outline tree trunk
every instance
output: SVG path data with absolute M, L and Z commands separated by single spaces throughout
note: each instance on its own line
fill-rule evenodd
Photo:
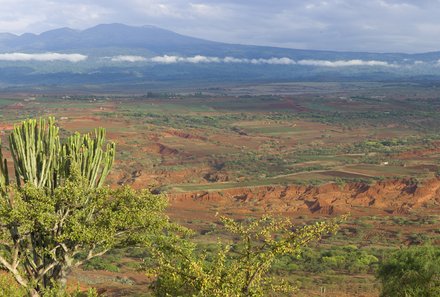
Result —
M 39 297 L 41 296 L 39 292 L 38 291 L 34 289 L 30 289 L 29 294 L 30 297 Z
M 58 277 L 57 282 L 59 286 L 59 290 L 64 292 L 67 286 L 67 275 L 68 275 L 70 271 L 70 267 L 61 267 L 61 270 Z

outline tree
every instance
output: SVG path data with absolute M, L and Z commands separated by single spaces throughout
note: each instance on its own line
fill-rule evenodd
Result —
M 111 248 L 149 242 L 156 236 L 162 236 L 162 230 L 168 226 L 168 219 L 164 212 L 167 202 L 163 196 L 151 194 L 148 190 L 136 191 L 128 187 L 113 189 L 103 186 L 105 178 L 112 167 L 115 151 L 114 143 L 107 144 L 104 150 L 105 130 L 97 129 L 94 137 L 75 133 L 62 142 L 53 118 L 47 120 L 27 120 L 16 126 L 9 137 L 10 149 L 14 164 L 15 181 L 10 180 L 6 159 L 1 162 L 0 171 L 0 263 L 31 296 L 40 296 L 46 291 L 56 288 L 64 289 L 67 275 L 72 268 L 80 265 L 86 261 L 104 254 Z M 4 158 L 0 147 L 0 158 Z
M 440 248 L 431 246 L 422 246 L 398 250 L 390 257 L 380 264 L 377 277 L 382 284 L 382 289 L 381 296 L 386 297 L 433 297 L 440 296 Z
M 320 239 L 326 234 L 334 232 L 338 229 L 339 223 L 343 218 L 325 222 L 320 222 L 295 229 L 289 219 L 275 219 L 268 216 L 243 224 L 229 218 L 221 218 L 224 228 L 232 237 L 232 242 L 226 245 L 218 243 L 218 252 L 212 254 L 207 252 L 198 252 L 195 245 L 189 242 L 170 242 L 157 249 L 155 253 L 158 260 L 156 268 L 150 271 L 158 276 L 154 288 L 158 296 L 199 296 L 203 297 L 238 296 L 267 296 L 271 293 L 288 293 L 294 291 L 295 287 L 284 281 L 276 279 L 270 276 L 270 270 L 275 260 L 284 255 L 299 255 L 301 249 L 309 243 Z

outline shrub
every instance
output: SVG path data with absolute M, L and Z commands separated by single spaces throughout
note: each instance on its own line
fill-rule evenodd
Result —
M 440 248 L 429 246 L 423 246 L 399 250 L 381 264 L 378 271 L 377 278 L 382 282 L 382 288 L 381 297 L 436 297 L 440 296 Z

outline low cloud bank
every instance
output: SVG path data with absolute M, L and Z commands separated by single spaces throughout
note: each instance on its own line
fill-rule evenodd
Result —
M 253 59 L 241 58 L 227 57 L 223 58 L 215 57 L 211 57 L 198 55 L 193 57 L 189 57 L 171 56 L 166 55 L 162 56 L 157 56 L 150 59 L 151 62 L 158 63 L 170 64 L 175 63 L 191 63 L 195 64 L 202 63 L 230 63 L 253 64 L 263 64 L 286 65 L 290 65 L 297 64 L 295 61 L 289 58 L 281 58 L 259 59 Z
M 229 64 L 234 63 L 238 64 L 271 65 L 297 65 L 308 66 L 331 67 L 371 66 L 372 67 L 376 66 L 383 67 L 395 67 L 395 65 L 384 61 L 370 60 L 338 60 L 334 61 L 324 60 L 299 60 L 297 61 L 286 57 L 278 58 L 271 58 L 265 59 L 261 58 L 257 59 L 253 59 L 229 57 L 222 58 L 218 57 L 213 57 L 198 55 L 191 57 L 185 57 L 170 55 L 165 55 L 163 56 L 158 56 L 151 58 L 146 58 L 139 56 L 117 56 L 110 59 L 114 62 L 146 62 L 162 64 L 189 63 L 197 64 L 202 63 L 224 63 Z
M 65 61 L 75 63 L 80 62 L 86 60 L 88 56 L 80 54 L 71 54 L 49 53 L 40 53 L 36 54 L 20 53 L 4 53 L 0 55 L 0 61 L 41 61 L 45 62 L 58 61 Z
M 261 58 L 255 59 L 228 57 L 223 58 L 198 55 L 190 57 L 186 57 L 171 55 L 156 56 L 151 58 L 135 55 L 120 55 L 116 56 L 103 58 L 117 63 L 121 62 L 130 63 L 150 63 L 165 64 L 188 63 L 194 64 L 209 63 L 240 64 L 267 65 L 296 65 L 322 67 L 351 67 L 356 66 L 379 67 L 396 67 L 397 65 L 385 61 L 371 60 L 361 60 L 357 59 L 351 60 L 335 60 L 337 61 L 307 59 L 299 60 L 295 60 L 286 57 L 278 58 Z M 64 54 L 47 52 L 49 53 L 38 53 L 34 54 L 24 53 L 6 53 L 0 54 L 0 61 L 40 61 L 44 62 L 61 61 L 65 61 L 75 63 L 87 60 L 88 55 L 78 54 Z
M 158 63 L 170 64 L 177 63 L 191 63 L 195 64 L 202 63 L 221 63 L 223 59 L 216 57 L 210 57 L 198 55 L 193 57 L 189 57 L 171 56 L 166 55 L 162 56 L 158 56 L 151 58 L 151 62 Z
M 362 66 L 374 66 L 389 67 L 393 66 L 393 65 L 383 61 L 371 60 L 366 61 L 364 60 L 339 60 L 335 61 L 319 60 L 301 60 L 297 62 L 297 64 L 302 65 L 311 66 L 334 67 L 339 67 Z
M 147 61 L 147 59 L 146 58 L 141 56 L 125 55 L 119 55 L 121 56 L 116 56 L 111 58 L 111 61 L 116 62 L 140 62 Z

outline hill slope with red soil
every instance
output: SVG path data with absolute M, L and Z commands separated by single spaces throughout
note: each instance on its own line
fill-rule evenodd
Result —
M 352 183 L 341 186 L 334 184 L 327 184 L 320 186 L 267 186 L 229 189 L 220 191 L 208 191 L 177 193 L 168 194 L 172 208 L 183 209 L 197 209 L 216 205 L 228 209 L 233 209 L 238 212 L 247 212 L 254 208 L 264 212 L 329 214 L 350 212 L 354 214 L 366 212 L 401 213 L 407 213 L 414 209 L 427 208 L 435 208 L 440 206 L 440 178 L 436 178 L 417 183 L 409 179 L 379 181 L 371 185 L 363 183 Z

